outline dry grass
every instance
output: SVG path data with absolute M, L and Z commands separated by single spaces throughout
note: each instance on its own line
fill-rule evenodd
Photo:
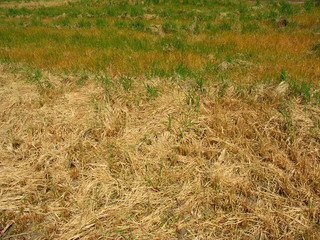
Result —
M 3 229 L 13 219 L 13 225 L 1 238 L 6 239 L 318 239 L 320 232 L 319 226 L 320 182 L 319 106 L 301 105 L 298 99 L 286 104 L 283 100 L 288 91 L 285 85 L 271 87 L 259 86 L 247 97 L 238 97 L 234 86 L 227 87 L 225 97 L 218 97 L 219 83 L 206 86 L 207 93 L 201 96 L 199 107 L 189 106 L 185 100 L 188 84 L 179 86 L 170 80 L 152 79 L 135 79 L 131 90 L 126 91 L 116 84 L 117 90 L 106 95 L 102 84 L 92 80 L 90 74 L 85 85 L 75 84 L 80 76 L 45 72 L 45 76 L 51 83 L 51 88 L 40 88 L 26 82 L 25 69 L 12 70 L 12 66 L 1 64 L 0 71 L 0 225 Z M 147 82 L 160 90 L 158 98 L 151 98 L 147 94 L 142 82 Z M 282 116 L 277 110 L 287 113 Z

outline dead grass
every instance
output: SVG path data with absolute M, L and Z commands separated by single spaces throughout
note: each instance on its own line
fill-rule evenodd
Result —
M 190 106 L 185 102 L 186 87 L 161 79 L 134 79 L 132 89 L 126 91 L 119 86 L 107 99 L 103 86 L 89 75 L 84 85 L 76 84 L 79 76 L 54 73 L 44 73 L 52 87 L 44 91 L 27 82 L 24 68 L 13 71 L 12 66 L 2 64 L 0 68 L 0 184 L 0 227 L 4 228 L 11 220 L 15 221 L 10 229 L 0 237 L 4 239 L 317 239 L 320 233 L 319 225 L 320 181 L 319 106 L 301 105 L 298 100 L 286 104 L 282 96 L 286 94 L 286 88 L 282 85 L 273 87 L 259 86 L 247 97 L 238 97 L 234 86 L 228 86 L 224 97 L 218 97 L 219 85 L 215 84 L 206 87 L 207 93 L 201 96 L 199 108 Z M 156 98 L 150 98 L 146 95 L 143 82 L 147 82 L 159 88 L 161 94 Z M 279 114 L 278 108 L 285 114 Z

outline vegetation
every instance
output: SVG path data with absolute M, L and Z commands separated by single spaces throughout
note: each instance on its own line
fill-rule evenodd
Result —
M 61 0 L 31 1 L 5 0 L 0 3 L 0 143 L 0 239 L 262 239 L 316 239 L 320 234 L 320 161 L 320 76 L 319 59 L 320 9 L 319 2 L 309 0 L 302 3 L 291 3 L 283 1 L 189 0 L 72 0 L 67 3 Z

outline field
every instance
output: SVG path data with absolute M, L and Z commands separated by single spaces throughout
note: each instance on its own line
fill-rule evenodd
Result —
M 318 240 L 320 234 L 320 1 L 291 2 L 281 1 L 209 0 L 26 0 L 0 0 L 0 239 L 175 239 L 182 240 L 187 239 Z

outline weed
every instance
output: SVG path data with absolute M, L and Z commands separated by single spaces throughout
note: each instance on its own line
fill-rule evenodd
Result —
M 70 18 L 66 17 L 62 18 L 61 18 L 53 22 L 53 25 L 62 26 L 68 26 L 72 23 L 71 22 Z
M 314 43 L 313 46 L 311 50 L 314 55 L 315 53 L 315 55 L 320 57 L 320 42 L 318 41 Z
M 201 94 L 202 93 L 206 93 L 205 92 L 204 82 L 205 84 L 204 79 L 203 77 L 199 77 L 195 79 L 195 81 L 196 87 L 195 85 L 196 90 L 199 90 Z
M 114 83 L 112 79 L 113 78 L 111 78 L 106 74 L 99 74 L 101 75 L 96 75 L 95 80 L 101 82 L 104 89 L 105 94 L 109 99 L 111 96 L 112 90 L 113 90 L 115 86 L 114 87 Z
M 163 31 L 166 33 L 172 33 L 177 32 L 178 28 L 176 24 L 172 22 L 166 22 L 162 24 Z
M 292 80 L 289 83 L 291 94 L 292 92 L 293 96 L 298 96 L 302 97 L 303 102 L 305 103 L 311 100 L 311 87 L 309 83 L 303 80 L 304 81 L 299 82 Z
M 219 24 L 218 29 L 221 31 L 229 31 L 233 28 L 231 28 L 231 24 L 228 22 L 221 22 L 223 23 Z
M 292 118 L 288 111 L 284 109 L 279 109 L 278 111 L 280 112 L 285 119 L 286 125 L 290 127 L 293 125 L 292 120 Z
M 158 44 L 162 49 L 183 50 L 186 48 L 186 45 L 184 40 L 183 37 L 175 36 L 171 36 L 169 37 L 165 37 L 158 42 Z
M 137 21 L 130 21 L 128 25 L 130 25 L 128 26 L 135 30 L 143 31 L 145 29 L 145 25 L 144 22 L 143 22 L 139 20 Z
M 306 11 L 312 11 L 312 10 L 315 6 L 315 2 L 312 0 L 306 0 L 305 2 L 304 0 L 303 6 Z
M 193 108 L 194 109 L 198 109 L 200 106 L 200 98 L 201 100 L 200 94 L 199 94 L 196 92 L 192 90 L 189 90 L 189 92 L 188 90 L 186 94 L 185 92 L 185 98 L 186 104 Z
M 191 77 L 193 76 L 193 72 L 186 64 L 182 63 L 178 63 L 178 64 L 175 68 L 175 70 L 174 68 L 175 73 L 184 78 L 187 77 Z
M 89 75 L 85 72 L 84 72 L 82 73 L 81 73 L 77 81 L 76 80 L 76 84 L 80 86 L 85 84 L 88 79 L 89 79 Z
M 87 28 L 91 27 L 91 22 L 87 21 L 83 19 L 81 19 L 77 22 L 77 26 L 80 28 Z
M 107 24 L 107 23 L 106 19 L 102 18 L 97 18 L 95 24 L 98 28 L 101 28 L 106 26 Z
M 282 69 L 279 77 L 279 81 L 282 82 L 286 82 L 288 79 L 288 74 L 286 70 Z
M 167 77 L 168 74 L 167 73 L 164 69 L 159 68 L 156 66 L 154 66 L 150 71 L 150 76 L 153 77 L 160 77 L 162 78 Z
M 188 131 L 188 130 L 192 130 L 191 129 L 194 125 L 194 121 L 190 119 L 186 119 L 186 120 L 182 122 L 180 129 L 181 134 L 182 134 Z M 175 160 L 176 163 L 176 159 L 172 159 Z M 184 152 L 183 154 L 185 154 Z
M 249 13 L 249 6 L 245 3 L 241 1 L 239 4 L 238 9 L 240 13 L 240 20 L 245 21 L 243 20 L 247 20 L 249 16 L 248 11 Z
M 30 78 L 28 78 L 30 82 L 35 83 L 40 82 L 43 76 L 42 72 L 38 69 L 36 69 L 33 73 L 33 74 L 28 77 Z
M 315 89 L 318 89 L 318 91 L 315 91 L 313 94 L 313 98 L 315 99 L 315 103 L 319 105 L 320 105 L 320 90 L 319 92 L 320 87 L 319 86 Z
M 172 127 L 172 122 L 174 119 L 174 117 L 172 115 L 168 115 L 167 118 L 168 121 L 167 128 L 168 131 L 171 131 Z
M 117 20 L 114 22 L 114 26 L 118 27 L 119 28 L 126 28 L 127 26 L 127 22 L 121 20 Z
M 154 98 L 157 97 L 158 97 L 158 90 L 157 88 L 153 86 L 148 84 L 144 84 L 144 86 L 149 96 Z
M 133 79 L 130 77 L 125 76 L 121 76 L 120 78 L 120 82 L 124 90 L 126 91 L 130 90 L 131 86 L 132 88 Z
M 101 113 L 102 109 L 100 104 L 96 98 L 97 97 L 93 97 L 90 102 L 91 102 L 93 108 L 95 113 L 99 113 L 97 114 Z
M 254 32 L 258 32 L 256 31 L 260 30 L 260 28 L 258 24 L 252 23 L 254 24 L 243 24 L 242 27 L 242 31 L 243 33 L 250 32 L 248 33 Z
M 44 77 L 42 72 L 38 69 L 36 69 L 32 74 L 27 77 L 29 78 L 27 78 L 30 83 L 34 83 L 37 87 L 37 88 L 41 94 L 45 94 L 48 89 L 52 88 L 52 83 L 45 77 Z
M 280 13 L 288 15 L 290 15 L 294 13 L 294 11 L 291 4 L 288 2 L 283 0 L 283 1 L 280 2 Z
M 38 26 L 36 27 L 43 26 L 43 24 L 41 20 L 42 19 L 36 18 L 32 18 L 31 23 L 29 23 L 33 26 Z
M 6 16 L 10 17 L 13 16 L 22 15 L 26 15 L 30 14 L 30 10 L 24 7 L 22 8 L 11 8 L 7 9 L 6 14 Z
M 223 83 L 219 85 L 218 94 L 219 97 L 223 97 L 225 95 L 226 91 L 227 87 L 228 89 L 229 84 L 227 82 L 223 82 Z
M 280 15 L 279 11 L 278 11 L 271 9 L 267 15 L 267 18 L 271 20 L 276 21 L 276 20 L 279 16 Z
M 292 144 L 295 140 L 296 132 L 296 127 L 293 122 L 292 117 L 289 111 L 287 106 L 282 107 L 284 108 L 278 110 L 284 118 L 284 130 L 289 132 L 290 139 L 289 137 L 289 139 L 291 142 Z

